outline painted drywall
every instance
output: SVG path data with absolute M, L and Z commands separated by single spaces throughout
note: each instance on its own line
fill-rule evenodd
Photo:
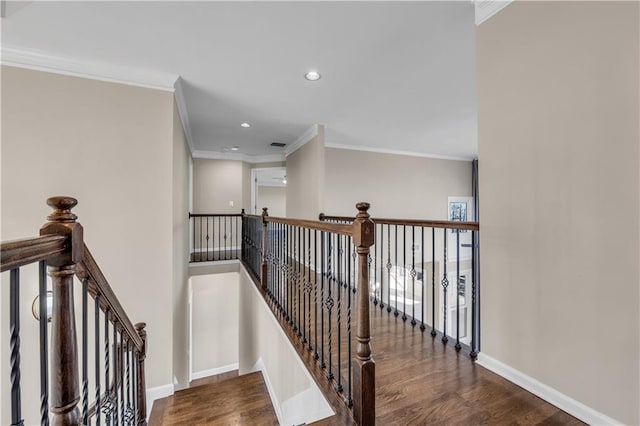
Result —
M 230 160 L 198 159 L 194 159 L 193 166 L 193 193 L 194 213 L 239 213 L 243 207 L 248 210 L 250 203 L 250 166 L 240 161 Z M 234 206 L 229 206 L 232 201 Z
M 263 373 L 280 425 L 311 423 L 332 415 L 332 410 L 288 339 L 245 269 L 241 265 L 240 276 L 239 305 L 239 373 L 244 374 L 259 370 Z
M 191 277 L 190 282 L 192 294 L 191 301 L 192 364 L 191 370 L 193 374 L 216 370 L 238 363 L 239 331 L 238 312 L 239 294 L 239 272 L 229 272 L 209 275 L 200 275 Z
M 257 192 L 258 202 L 260 209 L 263 207 L 267 207 L 269 216 L 283 217 L 286 216 L 286 187 L 282 186 L 265 186 L 259 185 Z
M 482 278 L 482 353 L 623 424 L 639 424 L 640 377 L 639 262 L 639 55 L 639 4 L 635 2 L 516 2 L 477 28 L 479 111 L 479 141 Z
M 2 232 L 4 240 L 37 235 L 50 210 L 44 200 L 53 195 L 69 195 L 78 198 L 80 204 L 74 209 L 85 229 L 84 238 L 131 319 L 147 323 L 149 353 L 146 360 L 147 384 L 151 388 L 172 382 L 172 228 L 172 154 L 173 93 L 3 66 L 2 73 Z M 37 324 L 31 315 L 31 302 L 37 293 L 36 271 L 32 270 L 23 274 L 21 306 L 22 313 L 23 407 L 27 424 L 36 423 L 39 401 L 37 366 Z M 2 345 L 2 377 L 8 377 L 8 345 Z M 8 424 L 7 393 L 3 393 L 2 424 Z M 2 340 L 7 343 L 7 320 L 3 315 Z M 2 300 L 7 300 L 6 286 L 3 281 Z
M 286 200 L 286 216 L 291 218 L 312 219 L 317 219 L 320 212 L 324 187 L 324 126 L 318 126 L 318 134 L 286 158 L 287 179 Z
M 324 199 L 322 209 L 325 214 L 352 216 L 357 215 L 356 202 L 365 201 L 371 204 L 370 214 L 374 217 L 448 220 L 448 196 L 471 196 L 471 162 L 428 158 L 331 148 L 325 148 Z
M 173 201 L 173 246 L 172 266 L 173 270 L 173 371 L 178 388 L 186 388 L 189 383 L 189 374 L 188 353 L 185 349 L 188 345 L 188 278 L 189 250 L 189 170 L 190 154 L 177 107 L 174 101 L 173 110 L 173 181 L 172 185 Z

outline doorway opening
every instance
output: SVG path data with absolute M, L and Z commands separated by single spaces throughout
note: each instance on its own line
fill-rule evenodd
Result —
M 262 208 L 267 207 L 270 216 L 282 217 L 286 216 L 286 167 L 270 167 L 266 168 L 256 168 L 252 169 L 251 201 L 251 214 L 262 214 Z

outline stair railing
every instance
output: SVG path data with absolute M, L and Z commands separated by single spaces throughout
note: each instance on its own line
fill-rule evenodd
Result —
M 455 340 L 455 348 L 467 352 L 474 360 L 480 350 L 480 285 L 479 262 L 479 222 L 474 222 L 373 218 L 376 228 L 375 243 L 372 249 L 372 273 L 371 277 L 372 297 L 374 305 L 425 331 L 429 329 L 432 337 L 439 337 L 445 345 L 451 338 Z M 319 221 L 340 224 L 350 224 L 354 220 L 347 216 L 331 216 L 320 213 Z
M 370 261 L 369 250 L 375 239 L 375 227 L 368 214 L 369 203 L 358 203 L 358 214 L 346 225 L 318 221 L 271 217 L 264 208 L 262 215 L 243 215 L 243 234 L 242 261 L 253 276 L 282 323 L 286 324 L 317 362 L 338 394 L 352 411 L 355 422 L 360 425 L 375 425 L 375 364 L 371 352 L 369 271 Z
M 83 240 L 83 229 L 71 210 L 78 202 L 72 197 L 51 197 L 46 202 L 54 210 L 40 231 L 41 236 L 2 243 L 0 251 L 1 272 L 9 271 L 10 277 L 11 425 L 23 425 L 21 378 L 20 317 L 20 268 L 35 263 L 39 264 L 39 285 L 38 306 L 33 308 L 39 321 L 40 355 L 40 423 L 60 425 L 97 424 L 131 424 L 146 425 L 145 359 L 147 343 L 144 322 L 133 325 Z M 78 347 L 74 294 L 77 286 L 76 277 L 81 285 L 80 342 Z M 52 291 L 48 291 L 47 272 L 50 278 Z M 95 393 L 89 396 L 90 383 Z M 36 371 L 30 365 L 28 371 Z M 89 327 L 90 317 L 94 323 Z

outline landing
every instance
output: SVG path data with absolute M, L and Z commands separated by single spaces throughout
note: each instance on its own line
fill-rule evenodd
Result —
M 246 375 L 228 374 L 217 376 L 210 380 L 204 379 L 192 383 L 192 387 L 176 393 L 172 396 L 155 401 L 148 426 L 188 425 L 277 425 L 278 421 L 269 396 L 266 386 L 260 371 Z

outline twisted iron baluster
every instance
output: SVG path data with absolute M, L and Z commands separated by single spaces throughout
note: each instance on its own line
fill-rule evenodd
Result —
M 39 317 L 40 345 L 40 384 L 41 388 L 40 399 L 40 410 L 41 426 L 49 426 L 48 386 L 48 326 L 47 297 L 47 289 L 46 260 L 39 262 Z
M 10 270 L 10 362 L 11 370 L 10 374 L 11 386 L 11 414 L 12 426 L 23 426 L 23 421 L 21 411 L 21 379 L 20 364 L 21 360 L 20 351 L 20 307 L 19 303 L 20 299 L 20 272 L 18 268 Z
M 442 342 L 446 344 L 448 340 L 447 333 L 447 297 L 449 282 L 447 275 L 447 233 L 445 227 L 443 234 L 444 234 L 443 263 L 444 264 L 443 269 L 444 275 L 441 284 L 443 288 L 444 297 L 443 298 L 443 333 Z

